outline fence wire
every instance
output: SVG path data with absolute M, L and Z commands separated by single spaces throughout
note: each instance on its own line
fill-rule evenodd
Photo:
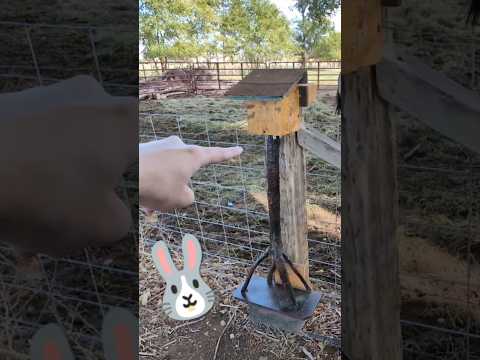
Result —
M 120 306 L 137 313 L 138 292 L 131 290 L 138 281 L 138 272 L 130 270 L 136 268 L 137 250 L 136 231 L 132 231 L 127 239 L 122 242 L 121 251 L 96 249 L 85 249 L 82 255 L 69 258 L 54 259 L 46 256 L 41 256 L 23 263 L 12 248 L 0 242 L 0 359 L 29 359 L 30 341 L 40 327 L 50 322 L 56 322 L 65 329 L 71 346 L 79 359 L 99 359 L 104 357 L 100 331 L 104 313 L 112 306 Z M 137 95 L 137 69 L 127 69 L 127 65 L 121 65 L 117 68 L 102 68 L 102 59 L 113 54 L 115 44 L 106 36 L 112 29 L 79 25 L 37 24 L 1 21 L 0 26 L 0 40 L 4 50 L 0 56 L 0 89 L 2 93 L 22 90 L 41 85 L 47 85 L 80 74 L 92 75 L 103 84 L 106 90 L 114 95 Z M 135 212 L 137 194 L 135 169 L 131 169 L 119 190 L 125 202 L 131 206 L 134 218 L 139 215 Z M 130 256 L 125 257 L 126 249 L 130 249 Z M 130 31 L 125 27 L 122 31 Z
M 195 203 L 186 209 L 160 213 L 152 220 L 140 217 L 140 231 L 148 249 L 158 239 L 170 239 L 171 248 L 180 248 L 181 236 L 186 233 L 194 234 L 202 243 L 205 255 L 209 258 L 239 266 L 244 270 L 235 275 L 243 280 L 247 270 L 266 248 L 269 242 L 269 220 L 267 209 L 265 162 L 265 137 L 249 135 L 246 131 L 246 114 L 242 102 L 223 98 L 190 97 L 181 99 L 170 99 L 157 102 L 142 102 L 140 116 L 140 142 L 146 142 L 174 135 L 179 136 L 185 143 L 210 147 L 219 146 L 241 146 L 245 149 L 240 157 L 221 164 L 210 165 L 202 169 L 192 178 L 191 186 L 195 194 Z M 334 302 L 339 310 L 341 284 L 340 243 L 340 171 L 307 153 L 307 208 L 309 229 L 308 236 L 311 280 L 324 295 L 324 301 Z M 332 107 L 308 111 L 304 114 L 305 120 L 309 125 L 323 130 L 336 141 L 340 141 L 340 122 Z M 339 344 L 340 316 L 334 319 L 334 329 L 321 334 Z M 267 271 L 268 263 L 259 270 Z
M 399 196 L 402 231 L 399 239 L 402 306 L 401 318 L 405 359 L 445 359 L 468 360 L 480 359 L 480 231 L 479 225 L 480 195 L 480 157 L 463 146 L 432 130 L 396 108 L 394 116 L 397 122 Z M 428 0 L 423 2 L 403 1 L 401 7 L 389 10 L 384 30 L 392 36 L 394 49 L 417 57 L 432 68 L 462 85 L 478 92 L 479 88 L 479 32 L 464 24 L 469 2 L 449 0 L 441 2 Z
M 337 81 L 340 70 L 340 61 L 308 61 L 305 65 L 301 62 L 291 61 L 249 62 L 204 61 L 200 62 L 170 60 L 161 62 L 161 61 L 150 60 L 141 62 L 139 68 L 142 85 L 141 94 L 150 95 L 150 90 L 158 96 L 165 97 L 187 92 L 191 95 L 209 95 L 222 94 L 233 85 L 247 76 L 254 69 L 296 69 L 305 68 L 308 73 L 310 84 L 316 84 L 318 89 L 333 90 L 337 89 Z

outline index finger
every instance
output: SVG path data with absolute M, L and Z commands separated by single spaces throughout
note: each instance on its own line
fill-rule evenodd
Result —
M 243 148 L 239 146 L 224 148 L 218 147 L 208 147 L 202 148 L 201 155 L 200 166 L 203 166 L 211 164 L 223 162 L 240 155 L 243 151 Z

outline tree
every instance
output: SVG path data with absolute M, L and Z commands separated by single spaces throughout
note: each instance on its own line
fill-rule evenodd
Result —
M 330 30 L 320 38 L 320 40 L 315 46 L 312 51 L 311 56 L 323 60 L 337 60 L 341 59 L 341 33 Z
M 340 6 L 340 0 L 296 0 L 295 7 L 300 14 L 300 18 L 297 22 L 296 27 L 296 40 L 299 46 L 302 50 L 302 58 L 305 63 L 316 49 L 323 41 L 322 37 L 332 31 L 333 31 L 333 27 L 330 18 Z
M 222 45 L 223 54 L 232 58 L 240 58 L 250 61 L 259 62 L 269 60 L 282 59 L 296 51 L 293 39 L 293 33 L 286 18 L 270 0 L 230 0 L 224 1 L 222 11 L 219 41 Z
M 316 22 L 321 24 L 325 19 L 327 19 L 333 15 L 341 5 L 341 0 L 297 0 L 295 6 L 302 16 L 302 18 L 307 18 L 312 21 L 316 21 Z
M 140 39 L 145 47 L 145 57 L 163 59 L 167 58 L 188 59 L 203 55 L 213 44 L 209 34 L 214 31 L 218 23 L 217 11 L 220 0 L 140 0 Z
M 140 0 L 140 32 L 141 40 L 145 48 L 145 58 L 151 58 L 164 59 L 168 58 L 185 59 L 197 58 L 201 56 L 209 57 L 220 52 L 225 56 L 234 59 L 241 59 L 258 62 L 275 59 L 283 59 L 297 51 L 288 21 L 270 0 Z

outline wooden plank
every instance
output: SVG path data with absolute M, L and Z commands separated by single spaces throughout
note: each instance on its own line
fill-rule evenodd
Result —
M 341 168 L 341 145 L 315 129 L 302 128 L 297 133 L 298 141 L 300 145 L 322 160 L 339 169 Z
M 248 121 L 248 131 L 250 134 L 263 135 L 284 136 L 295 132 L 300 128 L 301 124 L 299 97 L 299 90 L 298 87 L 292 90 L 289 95 L 281 100 L 277 101 L 258 101 L 247 103 Z
M 480 153 L 480 96 L 476 93 L 465 88 L 411 56 L 402 56 L 403 61 L 392 57 L 386 57 L 378 64 L 376 69 L 380 96 L 387 101 L 428 125 L 433 129 L 467 147 L 475 152 Z
M 309 106 L 316 102 L 317 99 L 318 87 L 316 84 L 309 84 L 308 87 L 308 97 L 307 106 Z
M 294 69 L 257 69 L 252 71 L 241 81 L 236 84 L 226 92 L 225 96 L 244 96 L 248 97 L 255 96 L 272 96 L 285 97 L 295 88 L 298 83 L 302 83 L 306 76 L 306 71 L 303 69 L 292 70 Z
M 383 37 L 382 12 L 382 7 L 381 0 L 358 0 L 356 1 L 342 1 L 342 73 L 346 74 L 354 71 L 364 66 L 375 64 L 381 60 L 384 42 Z
M 400 321 L 400 292 L 398 262 L 398 246 L 396 238 L 397 212 L 396 156 L 394 126 L 389 118 L 387 105 L 379 98 L 374 81 L 374 71 L 371 66 L 343 76 L 342 96 L 342 261 L 342 350 L 350 360 L 402 360 Z
M 279 169 L 280 173 L 280 187 L 281 229 L 282 243 L 284 251 L 304 278 L 309 282 L 309 258 L 308 253 L 307 230 L 306 197 L 305 196 L 306 187 L 305 168 L 305 160 L 303 148 L 298 144 L 296 134 L 292 134 L 281 138 L 280 143 L 280 165 Z M 289 270 L 289 278 L 294 288 L 304 289 L 302 283 L 293 272 Z M 278 272 L 275 277 L 277 282 L 281 283 Z
M 302 107 L 307 107 L 311 105 L 316 101 L 317 95 L 317 85 L 313 84 L 301 84 L 297 86 L 299 87 L 300 105 Z

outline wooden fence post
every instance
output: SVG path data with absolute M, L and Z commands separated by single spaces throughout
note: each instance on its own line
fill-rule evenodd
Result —
M 388 105 L 378 96 L 375 73 L 375 66 L 367 66 L 349 74 L 342 75 L 342 313 L 342 350 L 349 360 L 402 360 L 400 317 L 400 293 L 398 259 L 398 246 L 396 238 L 397 217 L 396 144 L 393 124 L 389 116 Z
M 220 74 L 219 62 L 217 61 L 216 65 L 217 75 L 218 89 L 221 90 Z
M 155 70 L 155 75 L 158 76 L 159 76 L 158 65 L 156 61 L 157 60 L 154 60 Z
M 145 67 L 145 63 L 142 63 L 142 68 L 145 82 L 147 79 Z
M 243 62 L 241 62 L 241 79 L 243 80 L 244 79 L 244 75 Z
M 304 150 L 299 144 L 297 138 L 297 134 L 295 133 L 280 137 L 280 188 L 281 218 L 281 233 L 284 250 L 296 268 L 309 283 L 309 258 L 307 236 L 307 226 L 306 203 L 305 193 L 306 189 L 306 176 Z M 301 282 L 295 274 L 288 268 L 289 273 L 288 275 L 293 287 L 300 289 L 304 288 Z M 277 273 L 277 281 L 280 280 Z
M 279 136 L 279 184 L 281 237 L 282 249 L 273 249 L 283 251 L 292 262 L 295 269 L 309 283 L 309 256 L 307 236 L 306 191 L 306 168 L 304 151 L 297 138 L 297 132 L 302 126 L 301 107 L 309 104 L 314 96 L 308 87 L 306 70 L 294 71 L 290 70 L 258 70 L 247 75 L 244 80 L 229 90 L 227 96 L 248 99 L 246 104 L 247 112 L 247 131 L 253 135 Z M 302 282 L 291 268 L 287 267 L 289 279 L 293 287 L 303 290 L 304 286 Z M 277 270 L 275 274 L 275 280 L 281 284 L 280 277 Z M 271 101 L 265 101 L 264 96 L 270 96 L 277 99 Z M 272 74 L 276 77 L 278 83 L 272 84 Z M 252 84 L 257 84 L 265 86 L 252 86 Z
M 317 89 L 320 89 L 320 61 L 317 61 Z

